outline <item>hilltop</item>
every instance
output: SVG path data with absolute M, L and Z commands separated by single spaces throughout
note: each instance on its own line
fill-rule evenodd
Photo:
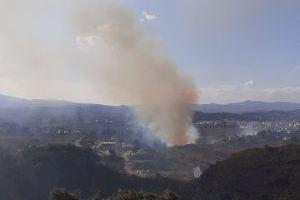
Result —
M 300 145 L 287 145 L 289 146 L 278 147 L 276 148 L 270 147 L 250 149 L 234 155 L 230 158 L 226 160 L 218 162 L 207 169 L 203 174 L 200 179 L 193 182 L 191 188 L 191 192 L 196 191 L 196 194 L 190 199 L 221 200 L 231 200 L 235 199 L 246 200 L 285 199 L 294 200 L 299 199 L 300 193 Z

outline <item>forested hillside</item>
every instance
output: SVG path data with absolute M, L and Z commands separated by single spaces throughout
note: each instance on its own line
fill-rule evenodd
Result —
M 159 192 L 169 188 L 171 189 L 177 186 L 179 182 L 161 178 L 145 179 L 118 173 L 109 168 L 99 164 L 101 158 L 89 150 L 67 145 L 48 145 L 50 146 L 34 147 L 36 146 L 29 147 L 16 155 L 12 155 L 4 150 L 0 150 L 0 199 L 11 200 L 40 200 L 47 199 L 51 189 L 56 188 L 64 188 L 73 191 L 80 191 L 81 195 L 86 196 L 93 194 L 100 190 L 104 194 L 108 195 L 116 192 L 120 189 L 129 189 L 155 192 Z
M 279 147 L 277 148 L 267 147 L 259 149 L 252 149 L 233 155 L 230 159 L 218 162 L 205 171 L 199 180 L 193 182 L 190 190 L 193 194 L 189 199 L 218 200 L 269 200 L 277 200 L 281 199 L 296 200 L 300 197 L 300 145 L 288 145 L 290 146 Z

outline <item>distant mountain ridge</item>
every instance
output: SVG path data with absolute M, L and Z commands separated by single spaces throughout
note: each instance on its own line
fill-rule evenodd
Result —
M 236 113 L 255 112 L 259 112 L 264 111 L 262 112 L 275 111 L 283 111 L 300 110 L 300 103 L 280 102 L 272 102 L 250 101 L 244 101 L 244 102 L 224 104 L 203 104 L 195 105 L 195 110 L 200 111 L 206 113 Z M 83 103 L 78 103 L 67 101 L 60 100 L 38 99 L 28 99 L 9 96 L 0 94 L 0 108 L 8 108 L 31 107 L 49 107 L 62 106 L 91 105 L 105 107 L 110 108 L 117 107 L 119 106 L 113 106 L 97 104 Z
M 47 107 L 60 106 L 73 105 L 76 103 L 66 101 L 58 100 L 40 99 L 29 99 L 14 97 L 0 94 L 0 108 L 9 108 L 28 107 Z
M 287 111 L 296 110 L 300 109 L 300 103 L 279 102 L 270 102 L 250 101 L 244 101 L 244 102 L 225 104 L 201 104 L 196 106 L 196 110 L 203 112 L 210 113 L 218 113 L 222 112 L 233 113 L 257 112 L 266 111 L 264 112 L 273 111 Z

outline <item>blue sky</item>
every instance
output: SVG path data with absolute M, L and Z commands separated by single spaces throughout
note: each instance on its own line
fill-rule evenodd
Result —
M 284 101 L 297 101 L 299 94 L 295 99 L 283 94 L 273 95 L 269 97 L 259 96 L 264 90 L 278 90 L 294 88 L 296 93 L 300 83 L 300 1 L 288 0 L 284 1 L 276 0 L 254 0 L 248 1 L 226 0 L 222 1 L 210 0 L 189 0 L 185 1 L 175 0 L 127 0 L 128 5 L 134 10 L 136 15 L 142 18 L 142 10 L 157 17 L 152 20 L 146 21 L 146 27 L 155 33 L 160 39 L 167 52 L 181 70 L 193 77 L 200 89 L 215 90 L 222 88 L 239 88 L 243 86 L 253 87 L 251 91 L 258 90 L 257 94 L 249 95 L 253 100 Z M 223 102 L 244 100 L 242 98 L 224 100 Z
M 199 103 L 227 103 L 247 100 L 300 102 L 300 0 L 115 0 L 129 8 L 139 22 L 146 30 L 157 38 L 165 52 L 182 72 L 193 79 L 197 86 L 200 95 Z M 69 70 L 65 63 L 65 59 L 73 56 L 74 50 L 69 50 L 74 46 L 77 35 L 67 29 L 65 10 L 70 9 L 70 2 L 80 2 L 79 0 L 49 1 L 31 1 L 0 0 L 0 21 L 3 25 L 0 29 L 0 93 L 29 98 L 54 98 L 78 101 L 102 103 L 110 104 L 111 102 L 93 91 L 93 84 L 83 80 L 88 79 L 74 63 L 73 70 Z M 34 65 L 27 68 L 21 65 L 29 60 L 34 59 Z M 49 59 L 48 67 L 37 68 L 35 64 L 40 64 Z M 95 38 L 83 37 L 84 42 L 92 43 Z M 42 50 L 38 49 L 39 41 L 43 46 Z M 37 54 L 41 56 L 41 60 L 37 59 Z M 87 93 L 83 99 L 81 93 Z M 58 46 L 60 50 L 56 52 Z
M 300 50 L 300 1 L 266 1 L 266 4 L 259 3 L 260 1 L 255 0 L 250 4 L 258 4 L 249 15 L 236 14 L 230 17 L 226 20 L 221 19 L 222 15 L 217 13 L 220 9 L 215 10 L 212 3 L 208 3 L 206 8 L 201 9 L 199 3 L 194 4 L 200 8 L 195 8 L 192 12 L 208 9 L 210 14 L 212 13 L 213 17 L 207 17 L 205 13 L 202 15 L 196 12 L 194 21 L 187 25 L 182 21 L 190 19 L 182 19 L 185 12 L 189 12 L 188 8 L 182 10 L 183 14 L 179 14 L 178 8 L 174 5 L 174 0 L 137 0 L 130 1 L 130 5 L 135 11 L 137 16 L 141 15 L 142 9 L 158 17 L 149 25 L 161 40 L 168 53 L 182 69 L 191 72 L 197 78 L 200 84 L 224 84 L 237 83 L 251 79 L 255 79 L 257 83 L 262 86 L 294 86 L 300 84 L 300 80 L 292 73 L 299 64 L 300 60 L 299 54 Z M 224 15 L 230 15 L 225 11 L 240 13 L 240 9 L 246 9 L 233 5 L 232 8 L 225 8 Z M 232 0 L 226 2 L 236 2 Z M 215 21 L 210 19 L 215 17 Z

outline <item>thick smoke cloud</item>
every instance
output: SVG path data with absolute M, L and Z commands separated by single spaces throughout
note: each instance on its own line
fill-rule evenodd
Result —
M 90 0 L 38 1 L 23 1 L 24 5 L 18 5 L 16 9 L 13 4 L 17 4 L 17 0 L 6 4 L 6 14 L 12 17 L 12 26 L 1 27 L 0 41 L 4 44 L 2 50 L 4 57 L 2 65 L 9 63 L 18 66 L 23 66 L 24 74 L 19 76 L 25 76 L 29 79 L 50 79 L 54 81 L 71 77 L 70 82 L 85 81 L 94 88 L 95 92 L 108 96 L 116 102 L 136 105 L 136 112 L 139 120 L 164 142 L 169 145 L 180 145 L 195 142 L 197 135 L 191 124 L 192 105 L 197 101 L 197 91 L 192 81 L 178 72 L 174 63 L 167 57 L 154 37 L 146 33 L 143 27 L 130 11 L 118 2 L 110 0 Z M 9 62 L 14 59 L 14 63 Z

